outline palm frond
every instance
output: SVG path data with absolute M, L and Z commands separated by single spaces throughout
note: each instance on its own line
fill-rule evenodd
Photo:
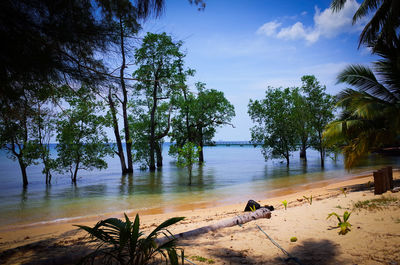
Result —
M 391 102 L 396 101 L 397 98 L 394 94 L 378 81 L 375 75 L 370 68 L 360 65 L 348 65 L 337 77 L 337 83 L 346 83 L 357 88 L 360 91 L 365 92 L 382 100 Z
M 335 12 L 339 12 L 344 6 L 347 1 L 348 0 L 333 0 L 331 3 L 330 8 Z

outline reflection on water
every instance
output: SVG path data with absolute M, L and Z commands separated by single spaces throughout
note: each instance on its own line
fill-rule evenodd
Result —
M 20 224 L 65 218 L 69 218 L 113 212 L 132 211 L 159 208 L 166 210 L 173 210 L 181 205 L 189 203 L 207 203 L 215 201 L 230 203 L 257 197 L 268 197 L 274 190 L 308 184 L 313 182 L 333 179 L 342 177 L 347 174 L 343 167 L 343 161 L 341 157 L 336 161 L 326 158 L 325 168 L 321 171 L 319 156 L 317 152 L 311 150 L 307 152 L 307 162 L 299 158 L 299 153 L 294 153 L 289 168 L 279 160 L 264 161 L 259 148 L 234 146 L 227 147 L 221 146 L 204 148 L 206 163 L 201 166 L 196 166 L 193 171 L 192 186 L 188 185 L 189 181 L 187 169 L 176 168 L 174 159 L 168 156 L 168 145 L 163 149 L 164 167 L 160 170 L 153 172 L 136 170 L 133 174 L 121 175 L 118 158 L 108 158 L 109 168 L 104 171 L 82 172 L 77 185 L 72 185 L 69 176 L 54 175 L 52 185 L 46 186 L 44 177 L 39 166 L 28 167 L 30 185 L 27 189 L 22 189 L 18 164 L 7 159 L 4 154 L 0 153 L 0 175 L 1 179 L 0 194 L 0 226 L 15 223 Z M 349 172 L 355 174 L 377 168 L 383 165 L 399 166 L 399 158 L 373 155 L 363 161 L 359 167 Z

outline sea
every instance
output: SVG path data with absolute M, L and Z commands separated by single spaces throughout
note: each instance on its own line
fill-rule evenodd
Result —
M 226 205 L 250 200 L 264 199 L 295 190 L 305 189 L 308 185 L 344 179 L 352 176 L 369 173 L 376 169 L 389 165 L 395 167 L 400 165 L 400 158 L 374 154 L 361 161 L 359 165 L 350 171 L 344 169 L 343 157 L 339 155 L 336 160 L 329 157 L 325 158 L 325 167 L 321 169 L 318 151 L 307 149 L 307 162 L 299 158 L 299 152 L 292 152 L 288 168 L 284 159 L 265 160 L 259 146 L 230 144 L 204 147 L 205 164 L 193 168 L 192 185 L 189 186 L 188 171 L 177 167 L 175 158 L 168 155 L 170 143 L 164 143 L 163 148 L 164 167 L 154 172 L 140 170 L 140 165 L 135 165 L 134 174 L 122 175 L 118 157 L 107 157 L 108 168 L 104 170 L 79 171 L 76 185 L 72 183 L 69 175 L 53 174 L 52 184 L 46 186 L 41 164 L 31 166 L 27 168 L 29 184 L 25 190 L 22 186 L 22 179 L 18 163 L 8 158 L 6 151 L 0 151 L 0 228 L 6 228 L 78 220 L 82 218 L 100 218 L 106 216 L 117 216 L 123 213 L 159 213 L 170 212 L 182 209 L 191 209 Z M 55 144 L 51 146 L 51 153 L 56 156 Z

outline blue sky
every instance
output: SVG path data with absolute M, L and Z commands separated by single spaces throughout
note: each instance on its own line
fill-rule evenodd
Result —
M 167 2 L 164 14 L 160 18 L 148 20 L 144 25 L 143 30 L 157 33 L 166 32 L 175 39 L 184 41 L 184 48 L 187 54 L 186 63 L 188 67 L 196 69 L 196 75 L 188 82 L 191 86 L 198 81 L 206 83 L 207 87 L 223 91 L 230 102 L 235 106 L 236 116 L 233 120 L 234 128 L 227 126 L 218 129 L 214 140 L 250 140 L 250 129 L 253 125 L 247 113 L 249 99 L 259 99 L 263 97 L 268 86 L 279 87 L 300 86 L 302 75 L 315 75 L 319 81 L 327 87 L 327 92 L 334 95 L 345 86 L 335 84 L 336 75 L 347 65 L 351 63 L 369 64 L 373 58 L 365 47 L 358 48 L 358 37 L 364 21 L 352 26 L 351 18 L 360 3 L 348 0 L 344 9 L 339 13 L 334 14 L 329 10 L 330 0 L 311 1 L 237 0 L 226 1 L 206 0 L 206 7 L 204 11 L 198 11 L 196 7 L 185 0 L 172 0 Z

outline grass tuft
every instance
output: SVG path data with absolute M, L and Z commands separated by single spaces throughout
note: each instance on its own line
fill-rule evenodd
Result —
M 362 209 L 366 209 L 371 211 L 376 210 L 381 210 L 382 208 L 395 205 L 396 202 L 398 202 L 398 199 L 394 197 L 388 196 L 389 197 L 381 196 L 383 197 L 369 200 L 359 201 L 355 203 L 354 202 L 353 209 L 357 209 L 361 210 Z
M 195 255 L 196 256 L 192 256 L 189 258 L 195 261 L 204 262 L 210 264 L 214 264 L 215 262 L 215 261 L 211 259 L 207 259 L 207 258 L 201 256 Z

